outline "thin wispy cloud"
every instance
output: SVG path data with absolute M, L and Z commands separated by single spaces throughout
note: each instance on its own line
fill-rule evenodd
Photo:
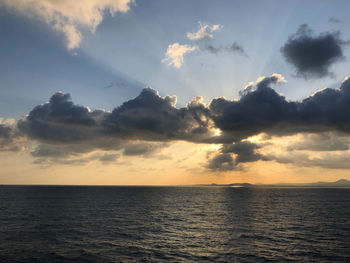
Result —
M 331 19 L 330 17 L 328 21 L 331 23 L 337 24 L 342 23 L 344 22 L 340 19 L 335 17 L 331 17 Z
M 223 51 L 228 52 L 237 53 L 243 56 L 248 57 L 244 49 L 244 47 L 235 42 L 229 45 L 216 46 L 210 42 L 214 39 L 213 32 L 221 30 L 223 26 L 219 24 L 210 24 L 206 23 L 198 22 L 200 28 L 196 31 L 186 33 L 187 38 L 195 43 L 195 45 L 181 44 L 177 42 L 168 46 L 165 56 L 166 58 L 161 61 L 167 64 L 179 69 L 184 62 L 184 55 L 191 52 L 195 50 L 206 51 L 211 53 L 216 54 Z
M 249 57 L 248 56 L 246 53 L 244 48 L 236 42 L 235 42 L 230 45 L 222 46 L 215 46 L 211 44 L 206 45 L 203 49 L 213 54 L 217 54 L 224 51 L 227 52 L 237 53 L 238 54 L 245 57 Z
M 198 41 L 206 39 L 213 39 L 213 34 L 210 33 L 212 33 L 219 30 L 223 28 L 223 26 L 218 24 L 211 25 L 206 23 L 198 22 L 199 26 L 199 27 L 198 31 L 191 32 L 187 32 L 186 35 L 189 40 L 194 41 Z

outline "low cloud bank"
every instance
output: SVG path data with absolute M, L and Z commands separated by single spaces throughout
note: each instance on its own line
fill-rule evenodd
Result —
M 350 133 L 350 78 L 346 78 L 338 89 L 324 89 L 317 92 L 301 101 L 289 101 L 274 90 L 272 86 L 285 81 L 282 75 L 274 74 L 269 77 L 262 77 L 246 86 L 238 100 L 230 100 L 223 98 L 215 98 L 207 105 L 203 103 L 201 98 L 197 97 L 182 108 L 176 108 L 176 96 L 160 96 L 157 91 L 150 88 L 145 89 L 135 98 L 125 102 L 111 112 L 90 109 L 73 103 L 69 94 L 55 93 L 47 103 L 35 107 L 28 115 L 17 121 L 12 126 L 0 124 L 0 151 L 19 150 L 17 141 L 21 138 L 38 143 L 32 155 L 39 158 L 49 157 L 54 159 L 88 153 L 96 150 L 115 151 L 122 150 L 124 155 L 148 157 L 160 152 L 162 148 L 168 147 L 171 142 L 180 141 L 208 144 L 221 144 L 216 156 L 210 158 L 207 167 L 214 170 L 225 170 L 236 169 L 239 164 L 248 162 L 278 160 L 260 153 L 261 145 L 246 140 L 250 137 L 264 133 L 269 136 L 287 136 L 301 133 L 309 134 L 308 143 L 291 145 L 289 150 L 302 150 L 306 147 L 313 151 L 348 150 L 350 146 L 342 144 Z M 328 147 L 315 143 L 319 138 L 325 138 L 332 142 Z M 107 161 L 117 158 L 105 157 L 101 159 Z

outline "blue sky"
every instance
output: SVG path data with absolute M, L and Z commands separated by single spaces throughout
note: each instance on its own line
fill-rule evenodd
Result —
M 280 52 L 280 48 L 300 24 L 307 23 L 317 34 L 324 31 L 341 30 L 342 39 L 350 39 L 346 13 L 350 4 L 346 1 L 299 1 L 207 1 L 136 1 L 127 13 L 118 13 L 113 16 L 105 12 L 104 19 L 98 26 L 95 33 L 82 30 L 83 39 L 80 46 L 73 51 L 68 51 L 65 47 L 62 35 L 56 32 L 49 26 L 38 19 L 22 15 L 5 6 L 0 9 L 0 70 L 1 85 L 0 92 L 0 110 L 3 118 L 17 118 L 27 113 L 33 106 L 46 101 L 56 91 L 70 92 L 76 102 L 94 108 L 112 109 L 127 99 L 134 97 L 144 86 L 151 86 L 162 94 L 178 95 L 178 106 L 183 106 L 195 96 L 202 95 L 207 102 L 216 97 L 238 98 L 238 92 L 250 81 L 254 81 L 260 76 L 266 76 L 276 73 L 282 74 L 288 82 L 288 88 L 279 85 L 276 89 L 290 99 L 301 99 L 318 89 L 338 83 L 346 76 L 349 62 L 344 61 L 332 66 L 337 77 L 308 80 L 293 77 L 294 71 L 293 67 L 285 62 Z M 233 53 L 212 54 L 204 51 L 196 51 L 185 55 L 182 67 L 178 69 L 161 62 L 169 44 L 176 43 L 192 45 L 185 33 L 198 30 L 198 21 L 205 23 L 223 25 L 222 29 L 213 33 L 213 39 L 209 42 L 216 45 L 227 45 L 236 42 L 244 48 L 248 57 Z M 340 18 L 344 23 L 328 23 L 331 17 Z M 345 55 L 349 55 L 349 49 L 345 49 Z

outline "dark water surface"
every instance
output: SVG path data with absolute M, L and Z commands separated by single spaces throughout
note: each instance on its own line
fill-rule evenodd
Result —
M 318 189 L 272 188 L 268 189 L 204 187 L 81 187 L 39 186 L 0 186 L 0 262 L 273 262 L 295 261 L 300 262 L 350 262 L 350 189 Z

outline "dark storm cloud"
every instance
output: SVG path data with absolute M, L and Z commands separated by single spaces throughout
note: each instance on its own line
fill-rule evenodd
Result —
M 37 106 L 30 112 L 28 116 L 22 119 L 18 123 L 18 130 L 24 135 L 39 142 L 35 149 L 30 154 L 37 158 L 43 158 L 45 157 L 62 161 L 65 158 L 69 158 L 78 154 L 82 154 L 90 152 L 97 149 L 112 150 L 120 150 L 126 142 L 118 138 L 111 138 L 104 135 L 104 130 L 101 123 L 109 113 L 101 110 L 90 111 L 87 107 L 76 105 L 72 102 L 69 94 L 57 93 L 50 98 L 49 102 Z
M 16 141 L 19 136 L 20 135 L 15 132 L 13 127 L 2 124 L 0 124 L 0 151 L 16 151 L 20 150 L 21 147 L 20 146 Z
M 256 151 L 261 148 L 259 145 L 247 141 L 243 141 L 232 144 L 224 144 L 217 155 L 209 159 L 209 163 L 206 167 L 212 170 L 217 171 L 225 171 L 237 169 L 240 169 L 239 163 L 243 163 L 254 162 L 260 160 L 267 160 L 267 158 L 261 154 Z
M 240 100 L 236 101 L 227 100 L 223 98 L 213 99 L 209 106 L 215 126 L 223 131 L 223 135 L 230 136 L 232 140 L 237 142 L 250 136 L 265 132 L 274 130 L 279 131 L 279 126 L 289 125 L 289 122 L 293 122 L 297 112 L 297 103 L 286 101 L 285 98 L 269 87 L 269 85 L 278 81 L 276 76 L 263 78 L 256 86 L 256 90 L 252 90 L 253 86 L 247 87 L 245 91 L 242 91 Z
M 138 140 L 163 141 L 179 140 L 196 141 L 200 140 L 209 136 L 209 110 L 202 104 L 197 101 L 192 101 L 184 108 L 178 109 L 174 107 L 174 97 L 167 96 L 162 99 L 155 90 L 148 88 L 142 91 L 136 98 L 128 101 L 115 109 L 108 115 L 103 124 L 108 134 Z
M 139 140 L 161 142 L 180 140 L 203 143 L 227 143 L 238 142 L 243 139 L 263 132 L 269 134 L 282 136 L 302 132 L 320 133 L 327 131 L 334 131 L 350 133 L 350 79 L 345 80 L 339 89 L 324 89 L 307 98 L 300 102 L 288 101 L 271 88 L 271 85 L 282 81 L 280 75 L 275 74 L 270 77 L 261 78 L 256 85 L 251 85 L 241 92 L 240 100 L 228 100 L 223 98 L 213 99 L 208 107 L 200 102 L 200 98 L 196 98 L 183 108 L 174 107 L 176 99 L 172 96 L 160 97 L 157 92 L 149 88 L 145 89 L 135 98 L 124 103 L 110 112 L 99 110 L 91 111 L 85 107 L 76 105 L 71 102 L 69 95 L 60 93 L 53 95 L 49 102 L 34 108 L 28 116 L 19 121 L 18 127 L 21 132 L 31 138 L 47 143 L 65 145 L 63 144 L 76 145 L 77 152 L 83 152 L 85 149 L 79 149 L 81 143 L 88 145 L 92 148 L 112 149 L 124 144 L 129 140 Z M 211 128 L 219 128 L 223 133 L 219 136 L 213 136 Z M 7 136 L 8 130 L 2 127 L 2 133 Z
M 229 145 L 225 145 L 222 150 L 223 153 L 233 153 L 237 155 L 236 158 L 236 163 L 252 162 L 257 161 L 264 158 L 260 153 L 257 153 L 257 151 L 260 147 L 259 145 L 245 141 L 241 142 L 240 142 Z
M 149 157 L 154 155 L 154 154 L 158 152 L 162 149 L 168 146 L 167 144 L 163 143 L 144 143 L 146 142 L 140 143 L 141 142 L 137 143 L 128 143 L 124 148 L 123 154 L 127 156 L 136 156 L 141 155 L 145 157 Z
M 271 85 L 281 81 L 281 75 L 275 74 L 270 77 L 261 78 L 257 84 L 249 86 L 242 92 L 240 100 L 229 100 L 222 98 L 214 99 L 208 107 L 201 103 L 200 98 L 196 98 L 183 108 L 174 108 L 175 97 L 168 96 L 160 97 L 157 92 L 149 88 L 145 89 L 135 98 L 124 103 L 110 112 L 99 110 L 91 111 L 85 107 L 76 105 L 71 102 L 69 95 L 60 93 L 53 95 L 49 102 L 34 108 L 27 117 L 19 121 L 18 127 L 21 132 L 29 137 L 45 142 L 68 144 L 72 142 L 76 144 L 87 141 L 93 145 L 95 140 L 106 138 L 113 140 L 135 140 L 164 141 L 183 140 L 195 142 L 209 142 L 213 140 L 227 142 L 230 138 L 232 142 L 238 142 L 247 137 L 264 132 L 268 134 L 281 135 L 294 134 L 300 132 L 312 132 L 316 133 L 328 131 L 350 132 L 350 79 L 345 80 L 339 89 L 324 89 L 307 98 L 300 102 L 288 101 L 271 88 Z M 218 128 L 224 133 L 220 136 L 213 136 L 209 128 Z M 9 130 L 1 126 L 3 136 L 8 136 Z M 107 142 L 103 147 L 108 148 Z
M 259 134 L 263 132 L 268 134 L 284 136 L 303 132 L 318 133 L 329 131 L 335 131 L 350 134 L 350 79 L 345 80 L 339 89 L 324 89 L 307 98 L 300 102 L 287 101 L 284 96 L 280 95 L 269 86 L 272 83 L 277 81 L 270 77 L 261 80 L 257 85 L 255 91 L 248 87 L 248 91 L 242 93 L 242 97 L 237 101 L 232 101 L 221 98 L 213 100 L 209 106 L 212 118 L 216 127 L 222 130 L 223 136 L 230 136 L 233 141 L 239 141 L 250 136 Z
M 0 138 L 2 138 L 6 139 L 10 138 L 11 134 L 11 128 L 2 124 L 0 124 Z
M 18 128 L 25 134 L 35 139 L 52 142 L 59 142 L 64 143 L 85 141 L 105 137 L 125 139 L 156 140 L 154 141 L 181 139 L 192 140 L 196 140 L 202 136 L 208 136 L 209 114 L 209 110 L 202 104 L 195 101 L 190 102 L 187 107 L 178 109 L 173 106 L 177 99 L 172 96 L 160 97 L 156 91 L 149 88 L 142 90 L 139 96 L 122 104 L 121 106 L 114 109 L 111 113 L 100 110 L 91 111 L 86 107 L 75 105 L 71 100 L 69 94 L 56 93 L 51 98 L 49 102 L 34 108 L 27 117 L 19 121 Z
M 51 98 L 49 102 L 35 107 L 29 114 L 27 117 L 19 121 L 18 127 L 21 132 L 32 138 L 50 142 L 60 142 L 62 143 L 77 142 L 91 138 L 96 136 L 97 130 L 99 127 L 99 121 L 105 117 L 106 112 L 99 110 L 91 111 L 87 108 L 82 106 L 74 105 L 70 98 L 70 94 L 56 93 Z
M 155 141 L 169 141 L 176 140 L 199 141 L 211 136 L 209 128 L 209 110 L 196 98 L 184 108 L 175 109 L 176 97 L 172 96 L 160 97 L 155 90 L 148 88 L 142 91 L 139 96 L 122 104 L 111 112 L 99 110 L 90 111 L 87 107 L 76 105 L 71 101 L 69 94 L 57 93 L 52 96 L 49 102 L 35 107 L 28 116 L 18 121 L 18 129 L 23 135 L 41 142 L 31 154 L 36 157 L 64 158 L 76 154 L 86 153 L 96 149 L 109 150 L 118 150 L 126 147 L 124 151 L 125 155 L 148 155 L 165 146 L 165 144 L 151 145 L 142 144 L 143 147 L 127 144 L 128 141 L 138 140 Z M 2 133 L 7 136 L 7 130 L 3 127 Z
M 217 155 L 216 155 L 211 159 L 210 159 L 208 164 L 206 165 L 206 169 L 207 168 L 214 171 L 227 171 L 232 170 L 234 169 L 236 164 L 235 165 L 234 159 L 232 155 L 228 153 L 221 153 Z
M 342 84 L 339 89 L 334 89 L 326 88 L 305 99 L 300 103 L 298 105 L 298 111 L 299 115 L 298 122 L 305 127 L 298 128 L 304 131 L 318 132 L 323 131 L 338 131 L 346 133 L 350 133 L 350 78 L 347 78 Z
M 330 66 L 336 62 L 344 59 L 343 52 L 343 46 L 346 42 L 341 39 L 339 32 L 326 32 L 322 33 L 318 36 L 313 36 L 313 32 L 312 32 L 306 24 L 300 26 L 297 32 L 290 37 L 283 47 L 281 47 L 281 51 L 287 62 L 288 62 L 294 66 L 296 70 L 296 76 L 306 78 L 316 78 L 328 76 L 333 76 L 333 74 L 330 70 Z
M 0 124 L 0 150 L 3 151 L 10 150 L 12 145 L 11 134 L 11 128 L 4 125 Z
M 261 154 L 259 145 L 245 141 L 246 138 L 263 133 L 278 136 L 294 135 L 298 133 L 311 134 L 305 147 L 295 144 L 289 148 L 290 152 L 306 149 L 316 151 L 347 150 L 348 146 L 347 140 L 338 138 L 347 138 L 350 133 L 350 78 L 345 79 L 339 89 L 323 89 L 301 101 L 289 101 L 270 87 L 285 80 L 280 74 L 273 74 L 272 76 L 259 78 L 256 84 L 250 84 L 241 92 L 239 100 L 228 100 L 224 98 L 213 99 L 208 106 L 202 103 L 201 97 L 197 97 L 182 108 L 175 108 L 176 96 L 161 97 L 156 91 L 149 88 L 145 89 L 135 98 L 125 102 L 111 112 L 100 110 L 91 110 L 73 103 L 68 94 L 57 93 L 52 96 L 49 102 L 35 107 L 28 115 L 17 122 L 12 128 L 0 124 L 0 150 L 6 150 L 17 144 L 10 142 L 20 137 L 35 140 L 38 144 L 31 152 L 32 156 L 44 160 L 72 163 L 85 163 L 98 157 L 77 157 L 89 155 L 92 151 L 101 150 L 121 151 L 125 156 L 134 156 L 155 157 L 160 156 L 161 149 L 168 146 L 170 142 L 181 140 L 196 143 L 209 143 L 221 144 L 220 150 L 209 159 L 208 168 L 214 170 L 224 170 L 241 169 L 241 164 L 261 160 L 278 160 Z M 317 145 L 316 140 L 322 140 L 327 146 Z M 214 133 L 214 129 L 220 129 L 220 135 Z M 329 138 L 324 134 L 331 134 Z

